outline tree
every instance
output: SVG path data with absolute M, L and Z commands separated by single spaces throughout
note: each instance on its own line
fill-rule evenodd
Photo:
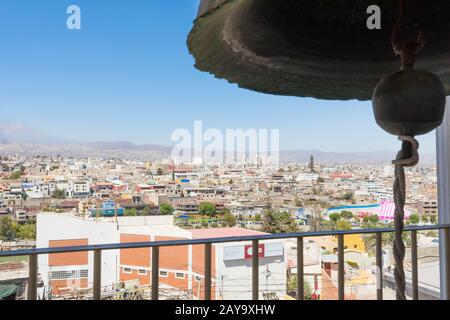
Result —
M 340 214 L 341 218 L 345 219 L 346 220 L 351 220 L 353 217 L 353 213 L 349 211 L 342 211 Z
M 24 173 L 25 172 L 21 170 L 17 170 L 10 174 L 9 179 L 14 180 L 16 180 L 20 178 Z
M 65 199 L 66 197 L 65 191 L 60 189 L 55 189 L 53 193 L 52 192 L 52 197 L 56 199 Z
M 223 215 L 223 219 L 227 225 L 227 226 L 232 227 L 234 227 L 236 225 L 237 221 L 235 216 L 230 212 L 226 212 L 224 216 Z
M 172 215 L 174 213 L 174 209 L 170 204 L 164 203 L 162 205 L 161 203 L 159 210 L 161 215 Z
M 231 213 L 230 209 L 226 207 L 225 207 L 220 210 L 220 214 L 221 216 L 225 216 L 227 213 Z
M 369 222 L 374 223 L 378 223 L 379 221 L 379 217 L 376 215 L 372 215 L 368 217 Z
M 297 295 L 297 275 L 292 275 L 289 280 L 287 286 L 288 291 L 295 291 Z M 304 294 L 305 300 L 313 300 L 313 290 L 312 290 L 310 285 L 308 282 L 304 282 Z
M 338 213 L 333 213 L 329 215 L 329 219 L 333 222 L 336 223 L 341 219 L 341 215 Z
M 137 210 L 134 208 L 128 208 L 127 210 L 126 208 L 124 215 L 127 216 L 137 216 L 138 214 L 137 215 Z
M 0 220 L 0 239 L 3 240 L 8 241 L 12 241 L 16 238 L 14 227 L 14 222 L 11 217 L 5 216 L 7 217 L 1 217 Z
M 430 222 L 430 217 L 426 215 L 424 215 L 421 217 L 421 221 L 426 224 L 426 223 Z
M 263 216 L 263 231 L 269 233 L 273 234 L 278 232 L 276 231 L 280 229 L 279 228 L 275 217 L 275 213 L 273 209 L 264 209 Z
M 340 230 L 344 231 L 347 230 L 352 230 L 351 225 L 348 221 L 344 220 L 341 220 L 337 222 L 337 229 Z
M 208 202 L 204 202 L 200 204 L 199 209 L 199 213 L 203 216 L 207 216 L 212 217 L 216 215 L 217 211 L 216 205 L 212 203 Z
M 16 237 L 23 240 L 35 240 L 36 238 L 36 224 L 34 223 L 26 223 L 24 224 L 15 224 L 14 226 Z
M 0 217 L 0 240 L 13 241 L 17 239 L 28 240 L 36 240 L 36 224 L 33 222 L 28 222 L 24 224 L 20 224 L 16 222 L 10 217 Z
M 260 222 L 261 220 L 262 219 L 260 214 L 256 214 L 255 216 L 255 220 L 256 222 Z
M 430 217 L 430 221 L 432 224 L 436 224 L 438 221 L 438 217 L 435 215 L 431 215 Z
M 298 231 L 298 226 L 294 219 L 292 215 L 287 212 L 277 212 L 272 209 L 264 209 L 263 227 L 263 231 L 268 233 L 277 234 L 289 233 Z
M 409 222 L 412 224 L 419 224 L 420 220 L 420 217 L 416 214 L 412 214 L 409 219 Z
M 151 214 L 151 210 L 149 206 L 145 206 L 141 213 L 142 216 L 149 216 Z
M 344 200 L 349 201 L 353 200 L 354 196 L 354 193 L 352 192 L 346 192 L 343 197 Z

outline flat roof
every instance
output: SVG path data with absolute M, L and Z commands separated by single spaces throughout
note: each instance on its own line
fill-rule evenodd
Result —
M 150 235 L 167 237 L 184 238 L 188 239 L 192 236 L 190 233 L 183 229 L 173 225 L 145 225 L 143 226 L 120 226 L 118 231 L 122 234 L 129 234 Z
M 194 239 L 203 239 L 214 238 L 229 237 L 248 236 L 259 235 L 263 235 L 267 233 L 265 233 L 253 230 L 245 229 L 237 227 L 231 228 L 218 228 L 198 229 L 188 230 L 191 232 Z

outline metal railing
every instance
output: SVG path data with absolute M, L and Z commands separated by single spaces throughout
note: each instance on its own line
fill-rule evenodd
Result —
M 159 252 L 161 247 L 169 247 L 189 245 L 205 245 L 204 277 L 205 281 L 204 300 L 211 300 L 212 254 L 212 244 L 251 241 L 253 253 L 258 252 L 259 241 L 281 239 L 297 239 L 297 300 L 304 300 L 304 262 L 303 243 L 305 238 L 328 236 L 336 236 L 338 240 L 337 254 L 338 258 L 338 300 L 345 300 L 345 266 L 344 255 L 345 251 L 344 240 L 345 235 L 366 234 L 376 234 L 376 257 L 377 275 L 376 279 L 377 289 L 377 300 L 383 300 L 382 252 L 383 248 L 382 237 L 383 233 L 394 233 L 394 228 L 380 228 L 376 229 L 363 229 L 343 231 L 329 231 L 249 236 L 219 238 L 178 240 L 94 245 L 28 249 L 0 252 L 0 257 L 29 256 L 29 272 L 27 300 L 37 300 L 38 266 L 38 255 L 77 252 L 94 252 L 93 279 L 93 300 L 101 300 L 101 280 L 102 252 L 108 250 L 127 249 L 152 248 L 152 281 L 151 290 L 152 300 L 158 300 L 159 288 Z M 419 300 L 417 239 L 417 232 L 422 231 L 440 230 L 445 240 L 445 265 L 446 279 L 450 279 L 450 225 L 421 226 L 410 226 L 405 228 L 405 232 L 411 232 L 412 288 L 412 300 Z M 259 264 L 259 254 L 252 254 L 252 300 L 259 300 L 259 276 L 258 272 Z M 450 285 L 446 285 L 447 297 L 450 296 Z

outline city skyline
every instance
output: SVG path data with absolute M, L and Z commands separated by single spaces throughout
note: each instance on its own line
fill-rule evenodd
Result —
M 3 89 L 0 98 L 0 122 L 22 123 L 48 136 L 86 142 L 99 141 L 128 141 L 138 144 L 174 145 L 170 140 L 171 133 L 178 128 L 192 129 L 194 121 L 202 120 L 206 128 L 231 129 L 280 129 L 280 150 L 315 149 L 330 152 L 357 152 L 399 149 L 400 145 L 396 138 L 384 133 L 375 123 L 370 102 L 344 101 L 320 101 L 315 99 L 266 95 L 245 90 L 197 70 L 186 46 L 186 38 L 196 14 L 198 1 L 180 3 L 175 7 L 163 1 L 131 1 L 125 11 L 120 4 L 101 1 L 92 2 L 81 0 L 75 2 L 82 9 L 82 30 L 70 30 L 66 28 L 66 9 L 74 1 L 21 1 L 4 1 L 0 15 L 0 29 L 9 31 L 0 33 L 5 50 L 0 51 L 1 68 L 0 85 Z M 435 153 L 434 133 L 419 138 L 422 153 Z

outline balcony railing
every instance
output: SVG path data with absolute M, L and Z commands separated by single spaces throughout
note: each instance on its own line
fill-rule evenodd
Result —
M 169 247 L 191 245 L 205 245 L 204 259 L 204 281 L 205 287 L 204 300 L 211 300 L 212 252 L 212 244 L 251 241 L 253 252 L 258 252 L 259 241 L 281 239 L 297 239 L 297 300 L 305 300 L 304 291 L 304 239 L 309 238 L 327 236 L 334 236 L 338 238 L 337 254 L 338 258 L 338 300 L 345 300 L 345 284 L 344 239 L 345 235 L 366 234 L 376 234 L 376 250 L 377 281 L 377 300 L 383 300 L 382 249 L 383 251 L 382 235 L 386 233 L 393 233 L 394 229 L 388 228 L 366 229 L 342 231 L 330 231 L 250 236 L 202 239 L 127 243 L 63 247 L 30 249 L 0 252 L 0 257 L 29 256 L 29 272 L 27 300 L 37 300 L 38 266 L 38 255 L 77 252 L 94 252 L 93 277 L 93 300 L 101 300 L 101 280 L 102 252 L 109 250 L 147 248 L 152 248 L 151 268 L 152 272 L 151 295 L 152 300 L 158 300 L 159 290 L 159 253 L 161 247 Z M 410 232 L 411 240 L 412 300 L 419 300 L 419 294 L 417 240 L 417 233 L 421 231 L 440 230 L 440 236 L 444 237 L 445 267 L 445 278 L 447 282 L 444 288 L 447 292 L 446 297 L 450 297 L 450 225 L 435 225 L 433 226 L 410 226 L 405 228 L 405 233 Z M 259 276 L 258 272 L 259 264 L 259 254 L 252 254 L 252 300 L 259 300 Z

